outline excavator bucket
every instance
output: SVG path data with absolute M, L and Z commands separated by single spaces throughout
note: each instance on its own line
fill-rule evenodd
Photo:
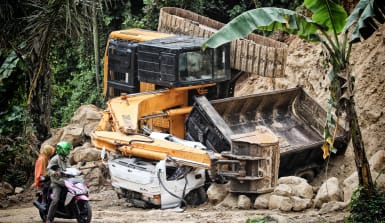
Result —
M 239 143 L 239 136 L 252 133 L 260 129 L 266 128 L 270 130 L 278 137 L 280 152 L 279 176 L 296 175 L 307 174 L 303 177 L 311 178 L 324 163 L 321 147 L 323 143 L 323 132 L 326 116 L 326 111 L 299 87 L 293 89 L 277 91 L 266 93 L 209 101 L 203 97 L 197 98 L 192 110 L 186 122 L 186 139 L 199 141 L 209 148 L 219 153 L 229 153 L 236 154 L 243 148 Z M 337 149 L 337 155 L 345 152 L 347 144 L 343 128 L 338 126 L 336 139 L 334 145 Z

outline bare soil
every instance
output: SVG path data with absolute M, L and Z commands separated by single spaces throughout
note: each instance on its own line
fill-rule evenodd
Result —
M 118 198 L 115 192 L 108 185 L 105 189 L 98 193 L 92 193 L 90 196 L 93 215 L 92 223 L 103 223 L 107 222 L 112 223 L 140 222 L 147 223 L 163 222 L 172 223 L 184 222 L 191 223 L 212 223 L 216 222 L 227 223 L 245 223 L 248 219 L 261 218 L 265 216 L 269 216 L 273 219 L 285 219 L 289 222 L 343 222 L 343 218 L 347 216 L 347 212 L 331 213 L 324 215 L 320 215 L 317 210 L 310 209 L 305 212 L 282 212 L 274 210 L 244 210 L 219 208 L 207 203 L 196 207 L 189 207 L 185 210 L 181 209 L 169 209 L 165 210 L 155 209 L 144 209 L 131 207 L 125 200 Z M 30 202 L 20 204 L 4 210 L 0 210 L 0 223 L 37 223 L 42 222 L 39 216 L 38 211 Z M 76 222 L 76 220 L 62 219 L 55 219 L 55 223 L 63 223 Z

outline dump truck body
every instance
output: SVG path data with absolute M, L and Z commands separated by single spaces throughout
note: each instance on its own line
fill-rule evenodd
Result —
M 280 161 L 279 176 L 297 175 L 311 178 L 324 163 L 323 154 L 321 147 L 324 142 L 323 136 L 323 132 L 326 116 L 326 111 L 300 87 L 297 88 L 252 95 L 209 101 L 203 97 L 197 97 L 192 110 L 186 121 L 186 139 L 202 142 L 207 148 L 219 153 L 238 150 L 242 147 L 237 140 L 237 136 L 244 134 L 250 133 L 262 128 L 266 128 L 270 130 L 278 137 L 280 149 Z M 347 144 L 342 126 L 338 126 L 337 136 L 334 145 L 338 150 L 337 155 L 345 152 Z

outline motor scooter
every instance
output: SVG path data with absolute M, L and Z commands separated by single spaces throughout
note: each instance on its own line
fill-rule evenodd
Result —
M 80 175 L 81 171 L 75 168 L 68 168 L 61 173 L 64 178 L 64 185 L 60 195 L 59 203 L 54 217 L 68 219 L 76 219 L 78 223 L 91 223 L 92 213 L 91 207 L 89 203 L 89 198 L 88 189 L 82 178 L 74 177 Z M 34 206 L 38 208 L 40 217 L 44 223 L 47 219 L 47 216 L 50 205 L 52 201 L 51 197 L 52 193 L 51 187 L 47 193 L 39 192 L 37 194 L 36 200 L 33 202 Z M 49 180 L 40 178 L 46 184 L 50 184 Z M 43 196 L 46 196 L 46 203 L 43 203 Z

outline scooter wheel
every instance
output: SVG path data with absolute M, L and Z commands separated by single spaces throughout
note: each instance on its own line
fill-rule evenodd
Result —
M 41 210 L 39 210 L 39 214 L 42 221 L 42 222 L 46 222 L 47 218 L 46 212 L 45 212 Z
M 76 217 L 78 223 L 90 223 L 92 218 L 92 212 L 91 207 L 88 201 L 79 201 L 78 200 L 77 205 L 79 211 L 79 215 L 77 216 Z

